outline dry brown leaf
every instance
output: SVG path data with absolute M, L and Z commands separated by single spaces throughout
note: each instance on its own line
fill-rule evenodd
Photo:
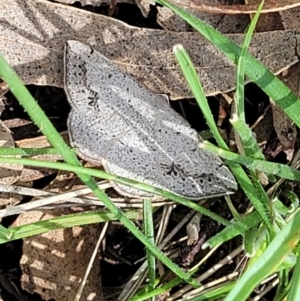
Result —
M 173 12 L 173 11 L 166 7 L 157 7 L 158 12 L 157 17 L 157 22 L 166 30 L 178 32 L 183 32 L 187 31 L 187 25 L 185 21 Z
M 109 5 L 113 2 L 118 3 L 130 3 L 130 4 L 134 3 L 134 0 L 53 0 L 56 2 L 70 5 L 75 3 L 78 2 L 83 6 L 90 5 L 94 7 L 100 6 L 101 4 L 105 4 Z
M 286 153 L 288 162 L 289 161 L 291 161 L 293 157 L 295 144 L 297 135 L 297 131 L 295 125 L 277 104 L 272 100 L 270 100 L 273 116 L 273 124 L 278 138 L 282 146 L 282 150 Z
M 200 11 L 211 12 L 209 13 L 230 14 L 245 14 L 254 13 L 257 11 L 258 5 L 254 4 L 246 5 L 248 4 L 236 5 L 227 5 L 211 4 L 211 0 L 201 0 L 197 1 L 185 0 L 170 0 L 175 4 L 184 7 Z M 260 13 L 266 13 L 282 11 L 286 10 L 300 6 L 299 0 L 286 0 L 282 1 L 276 0 L 266 0 L 262 9 Z
M 267 109 L 263 114 L 260 119 L 259 122 L 255 122 L 255 127 L 251 126 L 252 129 L 255 134 L 256 139 L 259 145 L 263 146 L 271 139 L 273 132 L 273 130 L 271 130 L 273 126 L 273 118 L 272 113 L 270 109 Z
M 249 23 L 249 16 L 243 15 L 229 15 L 213 14 L 205 12 L 198 11 L 191 9 L 186 10 L 191 13 L 214 28 L 223 33 L 244 33 Z M 158 10 L 157 21 L 164 29 L 172 31 L 182 32 L 187 31 L 187 25 L 185 21 L 168 8 L 166 7 L 157 7 Z M 222 0 L 215 0 L 215 2 L 225 2 Z M 193 30 L 188 30 L 189 31 Z
M 17 195 L 12 193 L 0 192 L 0 209 L 6 209 L 4 208 L 15 206 L 21 201 L 22 197 L 21 195 Z M 3 218 L 0 218 L 0 222 L 2 219 Z
M 278 76 L 292 91 L 293 93 L 299 97 L 300 95 L 300 63 L 298 63 L 296 64 Z
M 117 20 L 70 7 L 41 0 L 26 0 L 18 2 L 11 0 L 0 0 L 1 9 L 0 14 L 0 51 L 20 75 L 26 84 L 52 85 L 59 87 L 63 87 L 63 46 L 67 40 L 74 39 L 90 45 L 98 51 L 118 63 L 120 67 L 142 82 L 156 93 L 169 93 L 172 99 L 176 99 L 192 96 L 174 57 L 172 49 L 175 44 L 183 44 L 192 58 L 208 96 L 232 90 L 235 84 L 235 66 L 202 37 L 197 33 L 177 33 L 158 30 L 136 28 L 125 24 Z M 299 44 L 300 35 L 299 31 L 278 31 L 257 34 L 253 35 L 251 53 L 257 56 L 270 70 L 276 74 L 294 64 L 298 61 L 297 48 Z M 244 35 L 227 35 L 237 43 L 242 44 Z
M 284 28 L 283 24 L 282 23 L 281 17 L 279 12 L 275 12 L 273 13 L 261 14 L 255 27 L 255 32 L 261 32 L 279 30 L 283 30 Z M 259 0 L 245 0 L 245 4 L 250 5 L 254 5 L 259 6 L 261 1 Z M 255 16 L 252 14 L 250 15 L 251 19 Z
M 90 5 L 96 7 L 94 6 L 99 6 L 103 3 L 108 4 L 108 6 L 111 2 L 111 0 L 55 0 L 55 2 L 66 4 L 70 5 L 76 2 L 78 2 L 83 6 Z
M 19 177 L 20 181 L 26 182 L 36 180 L 49 175 L 57 172 L 56 170 L 45 168 L 40 168 L 36 167 L 25 166 L 22 171 Z M 39 148 L 52 147 L 45 136 L 39 136 L 41 137 L 32 138 L 16 141 L 16 146 L 20 148 Z M 61 155 L 43 155 L 32 156 L 30 157 L 37 160 L 56 161 L 61 160 Z M 62 132 L 61 135 L 65 141 L 65 142 L 69 143 L 68 136 L 67 132 Z
M 140 9 L 144 17 L 147 18 L 149 14 L 150 11 L 150 7 L 151 5 L 155 6 L 156 4 L 155 0 L 135 0 L 135 2 Z
M 45 300 L 52 298 L 56 300 L 73 301 L 78 288 L 83 277 L 100 232 L 100 225 L 91 225 L 82 227 L 74 227 L 71 229 L 63 229 L 52 231 L 32 237 L 23 239 L 23 253 L 20 264 L 23 273 L 21 279 L 22 287 L 31 293 L 36 292 Z M 102 300 L 101 281 L 99 278 L 100 272 L 100 264 L 94 264 L 83 292 L 81 300 Z M 45 212 L 37 211 L 24 213 L 19 216 L 15 225 L 22 225 L 42 220 L 50 219 L 62 213 L 53 210 Z
M 4 209 L 9 207 L 13 207 L 20 203 L 24 196 L 20 194 L 11 192 L 0 192 L 0 209 Z M 18 181 L 14 183 L 14 186 L 18 186 L 24 188 L 32 188 L 32 182 L 26 181 L 28 182 Z M 7 186 L 11 187 L 10 185 Z
M 297 7 L 292 9 L 280 12 L 280 15 L 285 29 L 299 29 L 300 10 L 300 7 Z
M 273 100 L 270 101 L 271 105 L 273 114 L 273 124 L 278 138 L 282 146 L 282 150 L 286 153 L 288 162 L 292 159 L 294 152 L 295 143 L 297 138 L 297 129 L 295 125 L 285 113 L 276 104 Z M 299 96 L 300 94 L 300 80 L 299 76 L 300 72 L 300 63 L 297 63 L 282 74 L 279 77 L 292 91 L 295 94 Z
M 51 147 L 51 145 L 45 136 L 40 136 L 38 137 L 25 139 L 16 141 L 15 143 L 17 147 L 22 148 L 42 148 Z M 67 131 L 63 131 L 65 132 L 60 132 L 60 134 L 66 143 L 69 143 L 69 140 Z M 56 158 L 55 156 L 54 154 L 54 158 Z

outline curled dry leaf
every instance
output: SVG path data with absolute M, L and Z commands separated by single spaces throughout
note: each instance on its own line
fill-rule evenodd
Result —
M 118 3 L 134 3 L 134 0 L 54 0 L 59 3 L 68 4 L 70 5 L 75 3 L 78 2 L 83 6 L 92 5 L 90 6 L 96 7 L 102 5 L 100 4 L 104 4 L 111 5 L 113 2 Z
M 100 6 L 102 3 L 109 4 L 111 3 L 111 0 L 54 0 L 59 3 L 68 4 L 70 5 L 76 2 L 78 2 L 83 6 L 90 5 L 95 7 L 96 6 Z
M 135 0 L 135 2 L 140 9 L 144 17 L 147 18 L 149 14 L 150 10 L 150 6 L 153 5 L 154 7 L 156 3 L 155 0 Z
M 210 0 L 190 1 L 192 0 L 171 0 L 171 2 L 182 7 L 190 8 L 195 10 L 213 13 L 226 14 L 243 14 L 256 13 L 258 5 L 254 4 L 221 5 L 217 4 L 212 4 Z M 266 0 L 262 9 L 260 13 L 265 13 L 276 12 L 286 10 L 300 6 L 299 0 L 286 0 L 282 1 L 276 0 Z
M 202 214 L 198 212 L 197 212 L 188 224 L 187 223 L 186 230 L 188 238 L 187 245 L 189 246 L 195 244 L 198 240 L 199 238 L 200 224 L 202 216 Z
M 66 6 L 41 0 L 26 0 L 17 2 L 12 0 L 0 0 L 1 9 L 0 14 L 0 51 L 21 77 L 26 84 L 52 85 L 63 88 L 63 46 L 67 40 L 76 40 L 88 44 L 118 64 L 122 70 L 127 72 L 143 83 L 156 93 L 169 93 L 172 99 L 178 99 L 192 96 L 175 59 L 172 49 L 175 44 L 183 44 L 192 58 L 207 95 L 211 95 L 232 90 L 235 86 L 235 66 L 204 38 L 197 33 L 192 32 L 178 33 L 149 29 L 142 29 L 130 26 L 111 18 Z M 255 34 L 253 37 L 250 52 L 263 62 L 273 73 L 277 74 L 298 61 L 298 48 L 300 44 L 300 31 L 277 31 Z M 241 45 L 244 37 L 241 33 L 227 36 L 235 42 Z

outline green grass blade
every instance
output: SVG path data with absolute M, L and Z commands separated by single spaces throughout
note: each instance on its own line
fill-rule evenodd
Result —
M 199 294 L 201 295 L 193 297 L 192 297 L 187 300 L 192 301 L 198 301 L 217 300 L 223 300 L 224 296 L 233 288 L 236 282 L 237 281 L 234 281 L 226 284 L 215 287 L 213 287 L 209 289 L 205 292 Z
M 67 215 L 66 216 L 56 217 L 48 220 L 40 221 L 29 224 L 13 227 L 8 229 L 11 236 L 7 237 L 0 236 L 0 244 L 10 242 L 19 239 L 21 239 L 35 235 L 42 234 L 50 231 L 78 226 L 86 225 L 116 220 L 116 216 L 109 212 L 101 211 L 95 211 L 91 212 L 86 212 Z M 141 218 L 141 213 L 134 211 L 127 211 L 126 215 L 128 219 L 136 220 Z
M 275 76 L 260 62 L 249 54 L 247 54 L 245 58 L 245 74 L 254 82 L 270 97 L 275 101 L 280 108 L 284 110 L 284 111 L 297 126 L 300 127 L 300 100 Z M 165 0 L 157 0 L 155 1 L 169 8 L 183 19 L 219 49 L 234 63 L 236 63 L 237 59 L 241 54 L 241 48 L 226 37 L 191 14 L 175 5 Z
M 155 244 L 154 234 L 153 215 L 152 209 L 151 202 L 150 200 L 144 200 L 143 205 L 143 215 L 144 227 L 145 235 L 149 240 L 152 244 Z M 149 273 L 149 285 L 150 291 L 151 291 L 155 289 L 156 277 L 156 267 L 155 258 L 151 252 L 151 251 L 147 249 L 148 275 Z
M 224 229 L 208 240 L 203 244 L 203 249 L 208 247 L 212 248 L 229 240 L 239 235 L 244 235 L 244 233 L 260 223 L 261 219 L 257 212 L 253 212 L 243 217 L 239 220 Z
M 278 290 L 277 293 L 273 301 L 285 301 L 287 300 L 286 297 L 290 288 L 290 281 L 285 287 L 281 287 L 279 292 Z M 297 300 L 296 298 L 295 300 Z M 278 285 L 279 287 L 279 284 Z
M 262 1 L 258 8 L 258 9 L 251 22 L 248 30 L 247 31 L 244 42 L 242 47 L 241 54 L 238 60 L 237 69 L 237 78 L 236 80 L 237 84 L 235 97 L 236 101 L 237 111 L 238 118 L 245 122 L 244 96 L 245 76 L 245 57 L 248 52 L 248 51 L 253 33 L 259 18 L 261 10 L 264 4 L 264 1 Z
M 220 135 L 216 126 L 209 108 L 207 102 L 204 92 L 199 80 L 195 69 L 187 53 L 181 44 L 174 47 L 174 52 L 180 66 L 184 75 L 186 80 L 191 88 L 199 106 L 203 113 L 206 119 L 211 131 L 221 148 L 228 149 L 226 144 Z M 256 190 L 248 177 L 241 167 L 237 165 L 232 164 L 228 164 L 236 178 L 253 205 L 260 215 L 262 219 L 270 231 L 272 231 L 272 226 L 269 214 L 266 210 L 266 202 L 262 203 Z M 259 191 L 262 196 L 263 192 Z
M 176 278 L 174 278 L 166 284 L 160 287 L 155 289 L 156 290 L 146 292 L 141 295 L 137 295 L 131 298 L 129 301 L 139 301 L 148 300 L 153 297 L 158 296 L 156 295 L 162 294 L 168 291 L 172 288 L 181 283 L 182 282 L 180 279 Z
M 246 255 L 251 257 L 252 256 L 255 254 L 255 241 L 257 238 L 257 224 L 256 226 L 251 228 L 247 231 L 245 232 L 244 237 L 244 246 Z
M 0 150 L 0 156 L 8 156 L 6 155 L 15 156 L 32 156 L 45 154 L 48 155 L 54 154 L 52 155 L 60 155 L 60 153 L 57 149 L 53 148 L 5 148 L 1 147 Z
M 12 232 L 11 230 L 4 227 L 5 226 L 0 225 L 0 242 L 1 240 L 1 239 L 5 240 L 9 239 L 7 240 L 10 240 L 12 236 Z
M 217 155 L 226 160 L 231 161 L 235 163 L 243 165 L 250 169 L 256 169 L 264 172 L 268 174 L 272 174 L 286 179 L 296 181 L 300 181 L 300 171 L 283 164 L 271 162 L 268 162 L 264 160 L 260 160 L 241 155 L 225 150 L 219 148 L 209 142 L 205 141 L 200 143 L 200 147 Z
M 300 229 L 300 211 L 295 214 L 295 215 L 282 229 L 270 243 L 264 252 L 250 268 L 244 273 L 230 293 L 225 299 L 225 301 L 235 301 L 237 300 L 242 301 L 247 299 L 251 293 L 260 282 L 267 277 L 278 270 L 286 258 L 293 250 L 299 242 L 300 236 L 299 227 Z
M 234 114 L 234 118 L 231 122 L 236 132 L 239 135 L 245 154 L 251 157 L 264 160 L 264 156 L 260 149 L 258 144 L 251 130 L 247 124 L 242 120 L 237 118 L 237 114 Z M 250 169 L 250 173 L 254 187 L 255 187 L 256 193 L 259 197 L 251 202 L 258 211 L 265 211 L 264 215 L 268 216 L 268 219 L 271 220 L 273 211 L 269 198 L 261 184 L 256 173 L 255 169 Z M 272 227 L 269 225 L 268 227 L 271 231 Z
M 288 213 L 294 213 L 297 209 L 299 206 L 299 199 L 298 194 L 290 190 L 284 190 L 282 194 L 285 197 L 289 200 L 291 204 L 290 204 L 289 208 Z
M 225 142 L 221 136 L 216 125 L 212 114 L 210 109 L 202 86 L 198 78 L 196 71 L 190 58 L 185 50 L 182 45 L 174 45 L 173 51 L 178 62 L 180 66 L 186 80 L 187 81 L 192 92 L 195 97 L 199 107 L 204 115 L 207 123 L 211 131 L 219 146 L 223 148 L 228 148 Z
M 287 300 L 288 301 L 297 301 L 299 300 L 300 292 L 300 262 L 299 257 L 298 255 L 298 259 L 292 274 L 292 278 L 290 284 L 290 289 L 288 293 Z M 300 245 L 298 245 L 298 254 L 300 254 Z
M 235 130 L 238 134 L 242 143 L 244 150 L 246 155 L 253 158 L 260 159 L 264 160 L 265 158 L 253 134 L 253 133 L 249 127 L 245 122 L 240 119 L 238 119 L 237 115 L 234 115 L 232 121 L 231 119 L 231 123 Z

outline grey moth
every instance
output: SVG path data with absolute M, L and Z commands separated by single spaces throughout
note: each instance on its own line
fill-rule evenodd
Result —
M 110 60 L 92 48 L 78 41 L 68 41 L 65 48 L 64 59 L 64 76 L 65 90 L 71 109 L 68 119 L 68 128 L 71 144 L 82 158 L 95 163 L 101 163 L 106 171 L 112 174 L 143 182 L 193 200 L 198 200 L 233 193 L 237 188 L 236 182 L 230 171 L 218 157 L 197 147 L 200 140 L 196 131 L 192 129 L 186 120 L 168 106 L 164 96 L 155 94 L 132 77 L 126 74 Z M 155 198 L 153 194 L 120 184 L 114 183 L 115 189 L 124 196 L 143 198 Z

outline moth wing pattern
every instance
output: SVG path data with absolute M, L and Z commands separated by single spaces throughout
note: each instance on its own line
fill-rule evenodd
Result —
M 113 62 L 92 48 L 78 41 L 68 41 L 65 50 L 65 90 L 72 109 L 68 119 L 69 134 L 72 146 L 76 148 L 82 157 L 94 162 L 101 161 L 106 171 L 113 174 L 146 183 L 154 186 L 194 200 L 222 195 L 233 192 L 237 187 L 236 182 L 230 171 L 218 157 L 198 147 L 199 139 L 197 132 L 191 128 L 185 119 L 169 107 L 162 95 L 157 95 L 125 73 Z M 148 198 L 154 197 L 154 195 L 121 184 L 115 183 L 117 191 L 126 196 Z

